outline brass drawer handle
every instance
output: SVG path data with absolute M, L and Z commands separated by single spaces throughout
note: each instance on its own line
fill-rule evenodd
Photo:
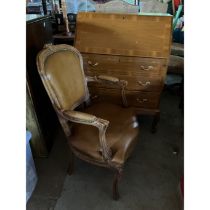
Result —
M 145 87 L 145 86 L 149 86 L 151 83 L 152 82 L 148 81 L 144 83 L 140 81 L 138 81 L 138 84 Z
M 97 66 L 99 63 L 97 62 L 93 64 L 91 61 L 88 61 L 88 64 L 93 67 Z
M 144 98 L 145 99 L 141 99 L 137 98 L 136 100 L 140 103 L 143 103 L 148 101 L 148 99 Z
M 154 67 L 152 66 L 144 67 L 146 66 L 141 65 L 141 69 L 146 71 L 153 70 Z

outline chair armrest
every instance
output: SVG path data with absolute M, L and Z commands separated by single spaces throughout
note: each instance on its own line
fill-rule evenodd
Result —
M 120 80 L 117 78 L 112 76 L 104 75 L 100 75 L 99 74 L 98 79 L 111 82 L 115 83 L 119 83 Z
M 104 82 L 108 82 L 118 85 L 121 89 L 121 93 L 123 105 L 126 107 L 127 105 L 127 101 L 125 93 L 125 89 L 128 83 L 127 81 L 123 80 L 121 80 L 118 78 L 106 75 L 101 75 L 92 77 L 88 76 L 86 78 L 88 83 L 89 82 L 97 82 L 101 83 Z
M 101 75 L 97 76 L 93 76 L 95 77 L 87 76 L 86 75 L 87 82 L 101 82 L 105 81 L 113 83 L 118 83 L 121 81 L 117 78 L 112 76 L 104 75 Z
M 63 115 L 67 117 L 68 119 L 69 120 L 73 122 L 86 124 L 90 124 L 96 121 L 97 119 L 97 117 L 93 115 L 77 111 L 65 111 L 64 110 Z
M 102 155 L 104 159 L 108 161 L 111 160 L 112 153 L 110 148 L 107 143 L 105 134 L 106 132 L 106 130 L 109 124 L 109 121 L 99 118 L 93 115 L 77 111 L 63 111 L 62 113 L 61 111 L 62 118 L 63 116 L 66 120 L 77 123 L 91 125 L 97 127 L 99 130 L 99 138 L 100 144 L 102 151 Z

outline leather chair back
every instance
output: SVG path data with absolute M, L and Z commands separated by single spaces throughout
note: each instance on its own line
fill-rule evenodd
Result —
M 68 45 L 46 45 L 44 49 L 38 54 L 37 59 L 37 64 L 40 75 L 44 85 L 53 104 L 58 108 L 62 110 L 72 110 L 83 102 L 89 98 L 89 93 L 87 87 L 87 83 L 84 74 L 82 57 L 80 53 L 74 48 Z

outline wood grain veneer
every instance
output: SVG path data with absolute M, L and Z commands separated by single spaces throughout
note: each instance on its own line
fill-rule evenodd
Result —
M 86 13 L 79 13 L 77 16 L 77 22 L 75 46 L 82 54 L 84 62 L 84 66 L 85 74 L 92 77 L 102 75 L 113 76 L 128 82 L 126 89 L 126 96 L 129 106 L 134 108 L 137 114 L 142 113 L 155 115 L 155 119 L 153 125 L 153 130 L 155 130 L 159 117 L 159 108 L 160 96 L 163 88 L 166 75 L 171 46 L 172 16 L 168 15 L 148 15 L 126 14 L 96 13 L 88 12 Z M 115 103 L 120 103 L 120 92 L 118 88 L 113 86 L 111 89 L 109 85 L 90 82 L 89 87 L 93 101 L 109 100 Z

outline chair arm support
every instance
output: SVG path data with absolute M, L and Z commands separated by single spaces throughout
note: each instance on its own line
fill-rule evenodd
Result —
M 104 75 L 101 75 L 92 77 L 90 76 L 86 76 L 87 82 L 94 82 L 92 81 L 97 82 L 109 82 L 114 83 L 118 83 L 121 81 L 117 78 L 112 76 Z
M 106 135 L 106 130 L 109 124 L 109 121 L 99 118 L 93 115 L 77 111 L 63 111 L 62 113 L 61 111 L 62 117 L 63 117 L 67 120 L 72 122 L 84 124 L 91 125 L 97 127 L 99 130 L 99 138 L 100 144 L 102 151 L 102 155 L 104 159 L 108 161 L 111 160 L 112 153 L 110 148 L 107 143 L 105 133 Z
M 98 79 L 111 82 L 115 83 L 119 83 L 120 80 L 118 78 L 106 75 L 100 75 L 99 74 Z
M 97 119 L 97 117 L 93 115 L 90 114 L 77 111 L 65 111 L 64 110 L 63 115 L 68 118 L 68 120 L 72 121 L 73 122 L 85 124 L 90 124 L 96 121 Z
M 128 83 L 127 81 L 123 80 L 121 80 L 118 78 L 106 75 L 101 75 L 92 77 L 88 76 L 86 78 L 88 83 L 89 82 L 101 82 L 99 83 L 105 82 L 109 82 L 114 84 L 118 84 L 116 85 L 120 86 L 121 90 L 122 101 L 124 106 L 127 106 L 127 101 L 125 93 L 125 89 Z

